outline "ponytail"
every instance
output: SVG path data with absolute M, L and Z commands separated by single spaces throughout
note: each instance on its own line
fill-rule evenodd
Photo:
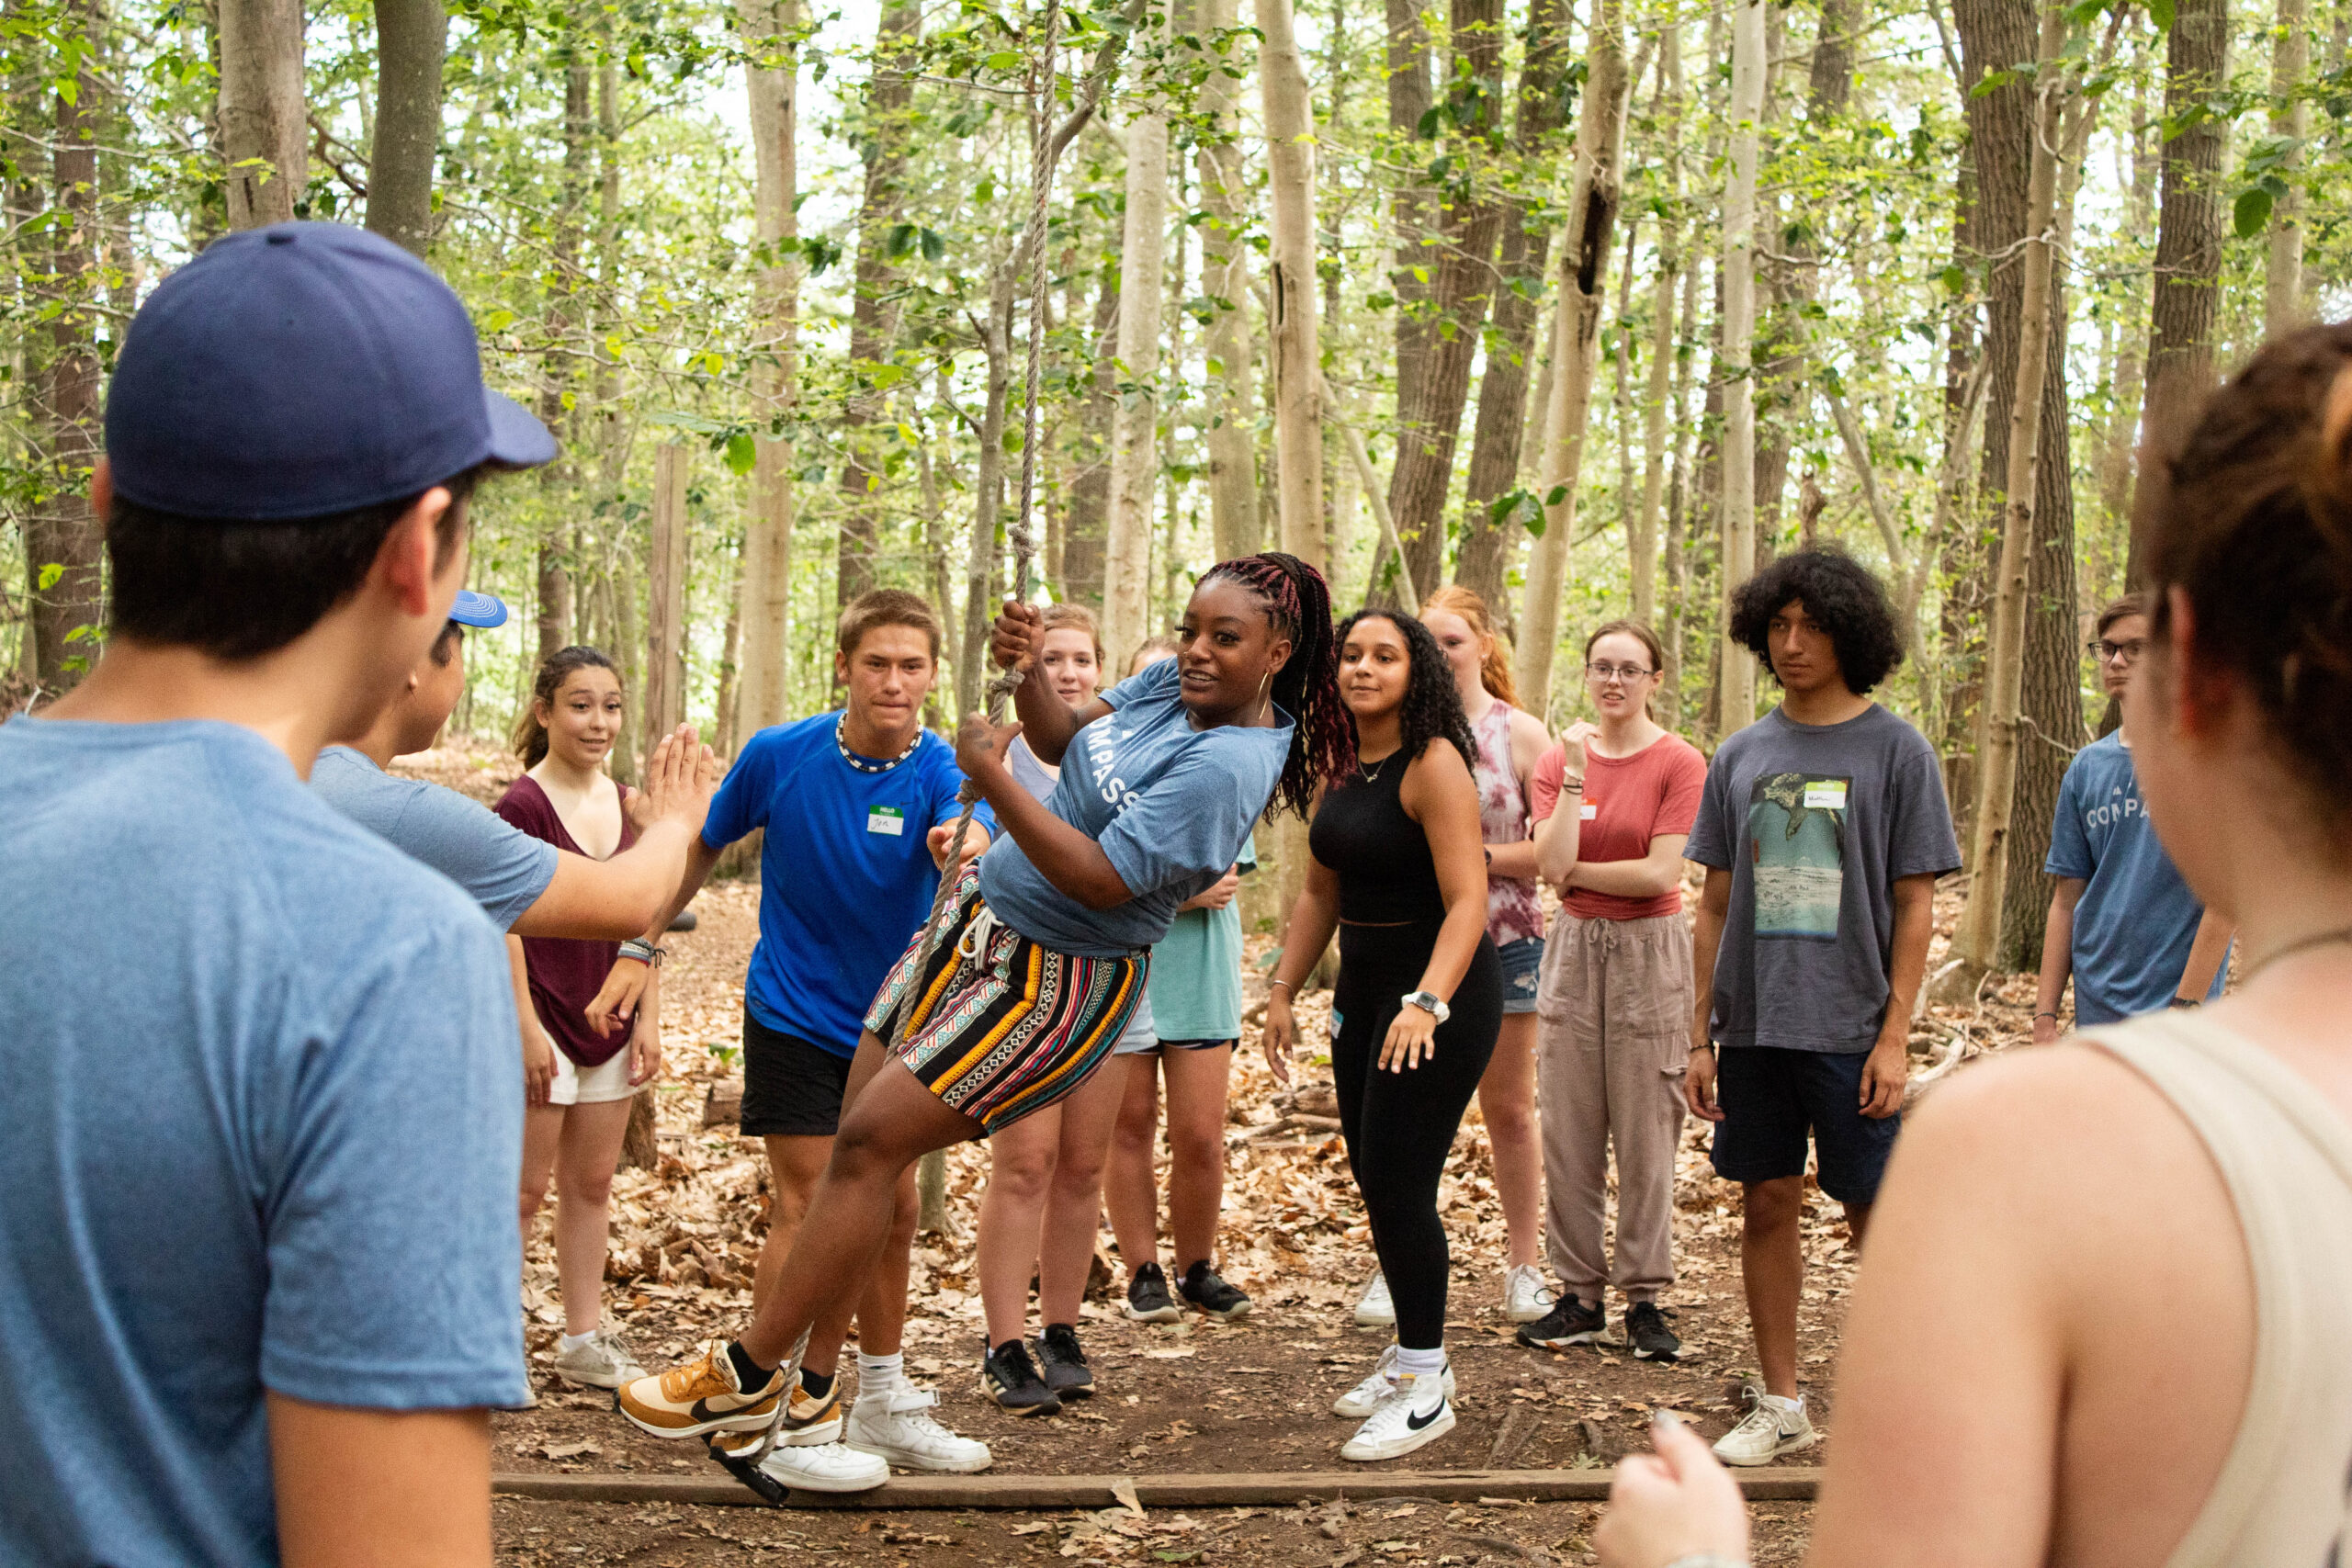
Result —
M 570 676 L 583 668 L 601 668 L 620 676 L 610 657 L 594 648 L 576 645 L 559 649 L 543 661 L 534 680 L 532 691 L 514 728 L 510 744 L 528 770 L 546 759 L 548 749 L 548 729 L 538 714 L 540 704 L 551 707 L 555 697 Z

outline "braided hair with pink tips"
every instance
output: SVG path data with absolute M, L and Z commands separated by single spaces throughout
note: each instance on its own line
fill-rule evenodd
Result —
M 1264 604 L 1272 625 L 1291 639 L 1294 651 L 1272 682 L 1271 698 L 1295 720 L 1294 737 L 1268 812 L 1288 809 L 1305 819 L 1319 783 L 1339 778 L 1356 765 L 1354 730 L 1337 687 L 1337 655 L 1328 584 L 1318 570 L 1290 554 L 1270 552 L 1217 562 L 1200 581 L 1224 580 L 1249 590 Z

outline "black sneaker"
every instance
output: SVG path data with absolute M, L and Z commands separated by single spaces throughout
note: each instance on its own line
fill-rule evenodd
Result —
M 1040 1378 L 1024 1342 L 1016 1338 L 994 1348 L 984 1358 L 980 1376 L 981 1391 L 1000 1406 L 1018 1416 L 1057 1414 L 1062 1406 L 1058 1395 Z
M 1244 1292 L 1225 1281 L 1204 1258 L 1191 1265 L 1179 1287 L 1184 1301 L 1212 1317 L 1221 1320 L 1233 1320 L 1248 1315 L 1251 1306 L 1250 1298 Z
M 1555 1350 L 1577 1345 L 1590 1345 L 1605 1327 L 1605 1312 L 1600 1304 L 1588 1306 L 1572 1294 L 1563 1294 L 1548 1314 L 1536 1322 L 1521 1325 L 1516 1332 L 1516 1341 L 1522 1346 Z
M 1626 1336 L 1635 1359 L 1678 1362 L 1681 1343 L 1667 1325 L 1661 1311 L 1653 1301 L 1632 1303 L 1625 1319 Z
M 1050 1323 L 1035 1341 L 1038 1361 L 1045 1384 L 1064 1400 L 1091 1397 L 1094 1379 L 1072 1325 Z
M 1170 1292 L 1163 1271 L 1157 1261 L 1144 1263 L 1136 1270 L 1129 1283 L 1124 1314 L 1131 1321 L 1149 1323 L 1172 1323 L 1180 1320 L 1182 1314 Z

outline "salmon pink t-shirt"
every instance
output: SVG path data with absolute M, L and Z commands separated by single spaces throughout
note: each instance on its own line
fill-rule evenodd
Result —
M 1588 749 L 1583 795 L 1567 798 L 1580 804 L 1579 863 L 1643 859 L 1655 837 L 1690 833 L 1704 792 L 1706 760 L 1692 745 L 1670 732 L 1630 757 L 1608 758 Z M 1682 906 L 1679 887 L 1652 898 L 1631 897 L 1572 887 L 1563 901 L 1568 912 L 1585 919 L 1631 919 L 1679 914 Z M 1555 744 L 1539 758 L 1529 782 L 1531 820 L 1547 820 L 1561 801 L 1566 766 L 1564 746 Z

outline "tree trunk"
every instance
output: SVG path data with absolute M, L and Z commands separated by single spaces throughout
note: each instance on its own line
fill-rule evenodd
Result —
M 1275 446 L 1282 548 L 1319 568 L 1324 563 L 1320 377 L 1315 267 L 1315 170 L 1314 132 L 1306 81 L 1293 27 L 1292 0 L 1255 0 L 1259 33 L 1261 107 L 1268 144 L 1272 231 L 1269 329 L 1274 385 Z
M 1656 546 L 1659 538 L 1668 466 L 1668 407 L 1674 368 L 1676 286 L 1681 263 L 1679 218 L 1679 161 L 1673 151 L 1678 145 L 1681 90 L 1679 27 L 1670 23 L 1661 29 L 1658 104 L 1655 117 L 1669 152 L 1662 173 L 1664 217 L 1657 243 L 1657 265 L 1652 299 L 1650 359 L 1644 400 L 1645 461 L 1638 525 L 1627 532 L 1633 558 L 1630 606 L 1633 618 L 1654 627 L 1657 617 Z M 1665 547 L 1670 558 L 1669 580 L 1679 564 L 1679 542 L 1669 539 Z
M 1671 450 L 1665 525 L 1664 568 L 1667 584 L 1661 636 L 1665 675 L 1658 695 L 1658 722 L 1679 732 L 1682 723 L 1686 628 L 1689 606 L 1702 597 L 1693 593 L 1689 515 L 1690 386 L 1696 355 L 1678 353 L 1671 400 Z M 1689 344 L 1696 323 L 1697 279 L 1701 259 L 1694 250 L 1684 256 L 1674 339 L 1679 344 Z
M 1430 227 L 1425 235 L 1400 234 L 1400 267 L 1418 283 L 1417 270 L 1431 275 L 1420 310 L 1408 310 L 1400 284 L 1397 322 L 1397 449 L 1390 478 L 1388 505 L 1416 581 L 1432 586 L 1442 580 L 1447 536 L 1445 506 L 1472 366 L 1494 285 L 1496 240 L 1502 215 L 1498 204 L 1476 196 L 1474 179 L 1500 142 L 1502 0 L 1451 0 L 1452 57 L 1445 97 L 1458 124 L 1447 140 L 1446 151 L 1465 175 L 1446 187 L 1420 190 L 1409 204 Z M 1391 76 L 1392 111 L 1400 77 Z M 1400 218 L 1408 203 L 1407 192 L 1399 191 Z
M 1117 355 L 1121 386 L 1113 415 L 1102 634 L 1106 649 L 1130 649 L 1143 640 L 1149 619 L 1150 583 L 1148 567 L 1158 464 L 1156 436 L 1159 412 L 1157 396 L 1163 310 L 1168 191 L 1168 123 L 1165 114 L 1153 106 L 1134 116 L 1125 128 L 1125 208 L 1121 256 L 1121 306 Z
M 2158 236 L 2154 263 L 2151 338 L 2142 428 L 2144 449 L 2160 455 L 2174 448 L 2214 380 L 2213 343 L 2218 312 L 2223 229 L 2220 176 L 2230 121 L 2226 110 L 2217 108 L 2165 142 Z M 2211 105 L 2227 87 L 2227 0 L 2181 0 L 2167 35 L 2165 119 L 2177 125 L 2192 108 Z M 2135 585 L 2141 578 L 2141 541 L 2135 526 L 2127 574 Z
M 673 441 L 656 447 L 649 558 L 649 602 L 647 662 L 641 691 L 642 724 L 641 764 L 650 761 L 655 745 L 684 719 L 685 584 L 688 557 L 686 502 L 690 461 L 686 447 Z
M 1726 625 L 1731 595 L 1753 571 L 1755 549 L 1755 415 L 1752 353 L 1755 325 L 1757 175 L 1766 68 L 1764 0 L 1735 0 L 1729 128 L 1729 165 L 1723 223 L 1724 334 L 1717 360 L 1724 387 L 1721 503 L 1721 587 Z M 1723 646 L 1717 739 L 1742 728 L 1754 716 L 1756 666 L 1751 654 L 1726 642 Z
M 736 734 L 745 738 L 786 718 L 789 701 L 785 656 L 789 644 L 791 553 L 796 517 L 791 450 L 774 430 L 797 399 L 798 259 L 787 249 L 797 238 L 797 54 L 782 39 L 798 19 L 797 0 L 741 0 L 741 20 L 748 49 L 774 60 L 773 65 L 746 65 L 746 85 L 755 156 L 754 232 L 759 251 L 750 380 L 755 425 L 752 508 L 747 517 L 742 565 L 743 630 Z
M 100 448 L 98 321 L 98 155 L 96 142 L 105 107 L 102 85 L 91 67 L 100 15 L 93 0 L 80 0 L 67 15 L 91 44 L 81 59 L 72 96 L 54 95 L 53 203 L 48 265 L 58 311 L 47 323 L 48 466 L 42 488 L 49 492 L 24 518 L 34 676 L 44 692 L 54 694 L 79 682 L 97 650 L 103 615 L 100 565 L 103 529 L 88 500 L 89 479 Z
M 585 62 L 576 59 L 567 67 L 560 200 L 551 242 L 552 277 L 547 332 L 552 349 L 543 363 L 538 414 L 551 431 L 562 429 L 568 416 L 564 399 L 574 379 L 572 355 L 585 337 L 575 316 L 579 296 L 582 227 L 588 190 L 588 162 L 594 128 L 590 72 Z M 540 471 L 544 510 L 537 550 L 536 581 L 537 651 L 541 663 L 572 639 L 574 585 L 571 579 L 568 493 L 576 474 L 569 452 Z
M 2299 178 L 2304 164 L 2301 148 L 2311 136 L 2311 109 L 2300 92 L 2309 70 L 2310 44 L 2308 0 L 2278 0 L 2273 48 L 2271 134 L 2295 144 L 2278 172 L 2287 189 L 2272 208 L 2267 262 L 2264 321 L 2266 337 L 2274 337 L 2302 323 L 2308 318 L 2302 276 L 2304 188 Z
M 230 228 L 241 231 L 291 220 L 307 182 L 308 163 L 304 73 L 304 11 L 300 0 L 218 0 L 220 56 L 218 113 Z
M 1433 304 L 1437 255 L 1433 243 L 1439 202 L 1421 170 L 1429 156 L 1421 125 L 1433 107 L 1430 43 L 1420 0 L 1385 0 L 1384 62 L 1389 149 L 1400 167 L 1390 175 L 1389 213 L 1394 246 L 1387 276 L 1395 371 L 1394 405 L 1397 458 L 1392 466 L 1387 502 L 1393 517 L 1398 497 L 1396 475 L 1406 467 L 1404 453 L 1425 434 L 1420 418 L 1430 349 L 1436 340 Z
M 1505 615 L 1505 578 L 1523 525 L 1516 519 L 1498 525 L 1491 514 L 1494 502 L 1516 487 L 1527 423 L 1529 362 L 1533 355 L 1548 255 L 1549 230 L 1530 224 L 1531 204 L 1520 197 L 1505 197 L 1501 204 L 1492 328 L 1479 392 L 1465 486 L 1466 515 L 1454 581 L 1476 592 L 1499 615 Z M 1531 168 L 1548 156 L 1561 124 L 1559 82 L 1567 62 L 1567 0 L 1531 0 L 1525 60 L 1516 96 L 1513 152 Z
M 1203 257 L 1202 288 L 1214 313 L 1204 343 L 1210 423 L 1206 434 L 1213 537 L 1219 559 L 1251 554 L 1261 548 L 1252 390 L 1253 348 L 1250 320 L 1248 176 L 1238 141 L 1240 63 L 1229 55 L 1208 60 L 1199 96 L 1196 164 L 1201 190 Z M 1237 20 L 1236 0 L 1201 0 L 1195 28 L 1204 39 L 1229 32 Z
M 982 415 L 978 432 L 978 457 L 968 551 L 962 635 L 955 672 L 958 715 L 980 710 L 987 637 L 996 597 L 997 533 L 1005 514 L 1004 438 L 1012 371 L 1012 324 L 1014 304 L 1015 268 L 1009 260 L 993 271 L 983 348 L 988 365 Z M 1114 640 L 1107 624 L 1103 635 L 1106 649 L 1129 646 Z M 1141 563 L 1134 576 L 1141 580 Z
M 900 311 L 893 294 L 899 269 L 888 254 L 891 234 L 902 209 L 910 136 L 911 77 L 899 58 L 915 43 L 922 12 L 910 0 L 889 0 L 881 12 L 863 124 L 865 176 L 860 213 L 847 371 L 852 384 L 841 413 L 842 452 L 837 560 L 837 603 L 843 606 L 876 584 L 876 563 L 883 548 L 881 508 L 875 494 L 883 476 L 865 435 L 884 400 L 872 380 L 874 369 L 893 351 Z
M 432 195 L 443 111 L 443 69 L 447 48 L 447 19 L 442 0 L 375 0 L 374 10 L 379 59 L 377 106 L 368 175 L 367 227 L 423 257 L 433 231 Z
M 1543 479 L 1545 526 L 1529 569 L 1514 671 L 1521 705 L 1536 715 L 1546 715 L 1577 505 L 1577 492 L 1611 250 L 1621 208 L 1625 113 L 1630 88 L 1622 30 L 1621 0 L 1595 0 L 1587 53 L 1589 74 L 1581 107 L 1573 188 L 1560 261 L 1553 355 L 1556 370 L 1545 422 Z
M 1109 504 L 1109 436 L 1117 394 L 1114 348 L 1120 310 L 1118 269 L 1108 265 L 1101 268 L 1088 359 L 1091 370 L 1079 409 L 1071 451 L 1063 548 L 1063 592 L 1071 599 L 1101 605 L 1104 591 L 1104 537 Z

